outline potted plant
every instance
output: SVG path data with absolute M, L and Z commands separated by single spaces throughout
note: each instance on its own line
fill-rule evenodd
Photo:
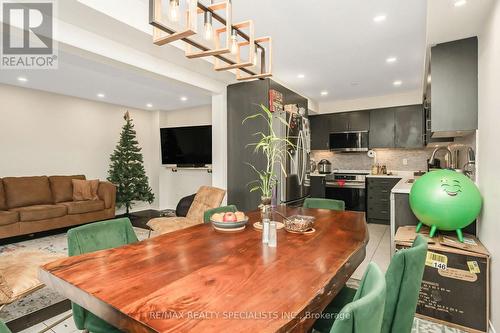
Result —
M 287 155 L 289 155 L 289 149 L 294 149 L 293 143 L 286 138 L 281 137 L 277 135 L 273 127 L 273 115 L 268 108 L 261 104 L 259 112 L 253 115 L 247 117 L 243 120 L 243 124 L 247 121 L 261 118 L 265 120 L 266 128 L 252 135 L 260 139 L 257 142 L 246 145 L 253 147 L 256 154 L 264 154 L 266 161 L 265 168 L 259 169 L 250 163 L 247 163 L 259 178 L 249 183 L 250 192 L 260 192 L 261 198 L 261 203 L 260 207 L 263 214 L 269 214 L 270 212 L 272 198 L 274 190 L 278 184 L 280 172 L 286 176 L 285 164 Z M 285 125 L 288 130 L 289 124 L 281 116 L 276 116 L 275 119 Z

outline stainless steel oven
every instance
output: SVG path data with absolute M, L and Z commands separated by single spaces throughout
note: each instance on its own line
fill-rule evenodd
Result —
M 334 174 L 326 176 L 326 198 L 345 201 L 346 210 L 361 211 L 366 211 L 366 174 L 356 173 L 334 173 Z
M 329 140 L 329 147 L 331 151 L 352 152 L 368 151 L 368 131 L 346 131 L 344 132 L 338 132 L 330 133 Z

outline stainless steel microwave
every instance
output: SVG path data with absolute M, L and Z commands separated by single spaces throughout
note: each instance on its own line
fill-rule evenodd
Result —
M 343 132 L 338 132 L 330 133 L 329 140 L 329 147 L 331 151 L 350 152 L 357 152 L 368 151 L 368 131 L 347 131 Z

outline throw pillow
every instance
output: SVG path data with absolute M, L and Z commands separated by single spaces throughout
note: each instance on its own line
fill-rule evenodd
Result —
M 99 179 L 93 180 L 84 180 L 72 179 L 73 189 L 73 201 L 77 201 L 100 200 L 97 194 L 99 183 Z

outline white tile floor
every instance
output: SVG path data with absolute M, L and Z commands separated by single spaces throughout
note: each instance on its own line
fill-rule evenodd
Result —
M 388 225 L 368 224 L 370 238 L 366 248 L 366 255 L 365 259 L 351 277 L 360 281 L 369 262 L 373 261 L 379 266 L 384 274 L 387 269 L 390 262 L 390 228 Z

